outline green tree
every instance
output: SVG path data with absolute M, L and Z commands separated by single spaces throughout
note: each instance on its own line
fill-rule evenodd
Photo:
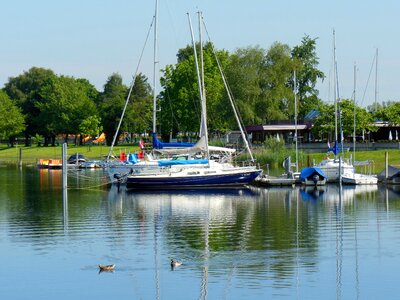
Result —
M 4 91 L 0 89 L 0 115 L 5 117 L 0 118 L 0 137 L 9 139 L 11 146 L 14 144 L 14 140 L 15 136 L 22 132 L 25 128 L 24 117 L 21 112 L 19 108 L 15 105 Z
M 175 66 L 171 65 L 166 66 L 161 81 L 163 90 L 160 94 L 159 100 L 161 111 L 159 118 L 159 122 L 163 135 L 169 135 L 171 131 L 174 135 L 178 132 L 195 132 L 199 131 L 200 125 L 201 108 L 198 85 L 198 82 L 193 51 L 193 47 L 187 46 L 186 48 L 180 49 L 177 55 L 178 61 Z M 208 124 L 210 131 L 218 130 L 224 127 L 226 123 L 225 116 L 226 104 L 221 108 L 221 100 L 224 94 L 224 89 L 222 79 L 215 58 L 212 44 L 208 43 L 203 47 L 204 67 L 204 78 L 206 91 Z M 217 51 L 218 57 L 223 67 L 226 64 L 228 53 L 224 51 Z
M 257 107 L 262 108 L 264 107 L 261 86 L 261 80 L 264 76 L 264 71 L 263 66 L 264 64 L 265 50 L 259 47 L 248 47 L 239 49 L 229 56 L 229 61 L 226 68 L 226 75 L 230 88 L 235 99 L 242 118 L 245 124 L 259 124 L 265 122 L 265 117 L 262 113 L 265 109 L 258 110 Z
M 43 101 L 35 104 L 39 111 L 38 119 L 41 121 L 41 129 L 38 133 L 51 138 L 52 145 L 54 145 L 56 135 L 61 134 L 65 134 L 67 139 L 68 134 L 79 135 L 79 126 L 84 119 L 97 113 L 95 103 L 88 97 L 88 91 L 87 82 L 70 77 L 65 76 L 61 76 L 52 79 L 45 85 L 41 88 L 40 93 Z
M 261 85 L 264 96 L 264 101 L 262 102 L 260 107 L 257 107 L 257 111 L 261 111 L 267 121 L 287 119 L 292 115 L 294 110 L 293 89 L 289 82 L 293 75 L 294 63 L 290 54 L 290 48 L 288 45 L 275 42 L 268 51 L 265 58 L 265 72 Z
M 29 137 L 41 131 L 41 121 L 38 117 L 40 112 L 36 104 L 44 101 L 40 93 L 41 88 L 50 81 L 56 78 L 56 76 L 52 70 L 43 68 L 33 67 L 17 77 L 11 77 L 5 85 L 4 90 L 22 111 L 25 116 L 26 127 L 25 132 L 25 144 L 29 146 Z
M 384 102 L 382 105 L 378 104 L 376 108 L 376 110 L 374 110 L 375 106 L 368 107 L 373 111 L 374 118 L 389 122 L 392 124 L 396 124 L 396 125 L 400 124 L 400 102 L 392 101 L 387 101 L 389 102 Z
M 131 95 L 124 120 L 123 126 L 123 130 L 130 132 L 142 133 L 146 131 L 147 132 L 151 132 L 152 128 L 153 109 L 152 98 L 152 90 L 149 84 L 145 75 L 140 73 L 136 76 L 134 86 L 133 86 Z
M 333 104 L 322 103 L 318 108 L 319 114 L 315 122 L 313 129 L 314 135 L 320 138 L 327 137 L 331 141 L 335 140 L 334 134 L 335 132 L 335 108 Z M 352 99 L 340 100 L 340 107 L 342 123 L 342 129 L 344 138 L 348 138 L 353 136 L 354 122 L 354 104 Z M 360 135 L 364 131 L 376 131 L 377 129 L 374 125 L 372 115 L 364 108 L 356 106 L 356 135 Z M 338 140 L 340 140 L 340 121 L 338 118 Z
M 103 128 L 106 136 L 107 145 L 111 145 L 115 134 L 117 129 L 118 124 L 125 104 L 127 93 L 128 88 L 124 85 L 122 81 L 122 77 L 118 74 L 114 72 L 108 79 L 104 87 L 104 91 L 99 94 L 98 106 Z M 115 142 L 118 143 L 118 138 Z
M 311 39 L 307 34 L 302 40 L 300 45 L 294 47 L 291 52 L 292 57 L 295 62 L 296 74 L 296 83 L 298 91 L 299 107 L 299 118 L 303 118 L 310 111 L 318 107 L 322 103 L 318 96 L 319 92 L 316 88 L 316 84 L 319 79 L 323 80 L 325 76 L 323 72 L 318 69 L 319 59 L 316 53 L 316 39 Z M 291 86 L 293 86 L 293 81 L 291 81 Z

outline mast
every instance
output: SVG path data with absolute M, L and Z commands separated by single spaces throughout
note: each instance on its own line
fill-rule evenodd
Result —
M 206 98 L 206 94 L 204 76 L 204 64 L 203 53 L 202 48 L 203 50 L 202 33 L 202 28 L 201 24 L 202 18 L 202 13 L 200 10 L 198 13 L 199 38 L 200 50 L 200 64 L 201 84 L 202 94 L 205 100 Z M 205 121 L 204 117 L 206 116 L 206 111 L 205 114 L 201 114 L 201 120 L 199 136 L 201 137 L 205 135 L 205 130 L 204 125 Z
M 158 0 L 156 0 L 155 3 L 154 27 L 154 43 L 153 72 L 153 134 L 155 137 L 156 133 L 156 121 L 157 105 L 156 100 L 157 102 L 156 86 L 157 82 L 158 64 L 158 11 Z
M 355 151 L 356 145 L 356 64 L 354 64 L 354 81 L 353 100 L 354 109 L 353 122 L 353 161 L 355 161 L 356 157 Z
M 205 142 L 206 158 L 209 159 L 208 137 L 207 123 L 206 112 L 206 100 L 203 94 L 202 81 L 200 73 L 198 61 L 197 56 L 196 46 L 194 37 L 192 25 L 189 13 L 188 14 L 188 18 L 191 34 L 193 48 L 194 54 L 195 63 L 198 80 L 198 85 L 201 103 L 201 118 L 204 122 L 203 126 Z M 200 46 L 200 51 L 202 51 L 201 47 Z
M 294 108 L 295 132 L 295 145 L 296 163 L 296 172 L 298 172 L 298 141 L 297 122 L 297 89 L 296 74 L 296 70 L 294 69 L 293 79 L 294 85 Z
M 335 118 L 335 142 L 337 142 L 338 138 L 337 125 L 338 121 L 337 116 L 337 104 L 336 85 L 336 49 L 335 34 L 335 30 L 333 30 L 333 74 L 334 72 L 333 77 L 334 77 L 333 81 L 334 88 L 333 86 L 334 92 L 334 100 Z
M 374 104 L 375 108 L 375 112 L 377 109 L 377 99 L 378 91 L 377 87 L 378 83 L 377 85 L 378 79 L 378 47 L 376 50 L 376 57 L 375 64 L 376 62 L 375 69 L 375 102 Z

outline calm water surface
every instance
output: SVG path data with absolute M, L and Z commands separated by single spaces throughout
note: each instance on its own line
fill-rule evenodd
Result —
M 102 171 L 71 171 L 68 178 L 69 188 L 65 199 L 61 190 L 61 171 L 38 170 L 32 167 L 19 168 L 1 166 L 0 171 L 0 253 L 2 260 L 0 270 L 0 299 L 256 299 L 278 298 L 293 299 L 398 299 L 400 292 L 398 281 L 400 267 L 400 191 L 383 187 L 340 187 L 332 185 L 316 190 L 297 188 L 255 188 L 203 190 L 129 192 L 105 186 L 106 178 Z M 97 264 L 116 264 L 115 272 L 98 272 Z M 183 261 L 184 265 L 171 271 L 170 263 L 171 257 Z

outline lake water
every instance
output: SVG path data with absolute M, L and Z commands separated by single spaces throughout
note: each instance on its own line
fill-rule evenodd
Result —
M 69 172 L 67 197 L 63 199 L 60 170 L 38 170 L 32 167 L 19 168 L 1 166 L 0 171 L 0 254 L 2 260 L 0 270 L 0 299 L 261 299 L 279 298 L 290 299 L 398 299 L 400 292 L 398 277 L 400 266 L 400 191 L 382 186 L 346 187 L 331 185 L 319 189 L 287 188 L 253 188 L 201 190 L 128 192 L 123 188 L 107 187 L 105 174 L 98 170 Z M 97 264 L 115 264 L 115 272 L 99 272 Z M 172 270 L 170 264 L 172 258 L 183 261 L 183 265 Z

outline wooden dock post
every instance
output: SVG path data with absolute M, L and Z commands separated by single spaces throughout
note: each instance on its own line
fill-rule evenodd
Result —
M 388 151 L 386 151 L 385 154 L 385 183 L 387 183 L 389 175 L 388 172 L 389 172 L 388 167 Z

